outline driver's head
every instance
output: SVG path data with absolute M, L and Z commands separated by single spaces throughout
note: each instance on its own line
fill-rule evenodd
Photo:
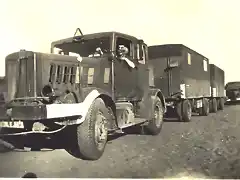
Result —
M 128 48 L 123 45 L 119 45 L 118 47 L 118 51 L 120 55 L 127 55 L 129 51 Z

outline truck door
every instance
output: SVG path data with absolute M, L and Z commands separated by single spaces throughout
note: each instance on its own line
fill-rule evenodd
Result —
M 149 90 L 149 86 L 152 86 L 152 81 L 150 81 L 149 71 L 148 66 L 147 49 L 147 45 L 142 42 L 136 45 L 136 49 L 137 63 L 137 75 L 136 79 L 137 83 L 137 99 L 140 100 L 143 98 L 144 94 L 145 91 L 146 93 L 148 88 Z
M 136 71 L 137 73 L 136 67 L 136 63 L 134 59 L 134 46 L 132 41 L 128 39 L 121 37 L 116 37 L 116 54 L 117 56 L 114 63 L 115 65 L 115 69 L 114 67 L 115 73 L 115 96 L 117 100 L 129 100 L 133 99 L 136 95 Z M 127 47 L 128 51 L 129 52 L 126 51 L 126 55 L 123 59 L 122 57 L 122 53 L 120 53 L 120 49 L 125 49 L 125 51 Z

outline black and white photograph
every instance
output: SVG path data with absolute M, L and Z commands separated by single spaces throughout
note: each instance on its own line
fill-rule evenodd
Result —
M 40 1 L 24 0 L 0 0 L 0 126 L 0 178 L 151 178 L 170 179 L 174 178 L 229 179 L 240 179 L 240 61 L 238 57 L 240 37 L 240 0 L 220 0 L 105 0 L 44 0 Z

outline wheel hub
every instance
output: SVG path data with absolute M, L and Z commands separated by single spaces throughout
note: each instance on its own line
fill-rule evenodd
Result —
M 106 125 L 106 118 L 102 115 L 103 114 L 99 112 L 97 115 L 96 119 L 95 130 L 95 139 L 98 146 L 100 146 L 100 149 L 102 145 L 104 145 L 107 139 L 107 135 L 108 133 Z
M 187 114 L 189 119 L 191 118 L 192 112 L 191 105 L 188 105 L 188 110 Z
M 154 114 L 154 118 L 156 126 L 159 127 L 161 126 L 161 123 L 163 118 L 162 117 L 163 115 L 159 107 L 157 105 L 155 108 Z

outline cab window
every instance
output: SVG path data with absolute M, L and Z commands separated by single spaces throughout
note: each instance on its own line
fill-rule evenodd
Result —
M 146 62 L 146 46 L 143 44 L 137 44 L 137 58 L 139 63 L 141 64 L 145 64 Z
M 132 49 L 133 44 L 132 41 L 125 38 L 119 37 L 117 37 L 116 44 L 117 55 L 118 57 L 122 55 L 119 53 L 119 49 L 123 48 L 127 49 L 127 51 L 126 56 L 132 58 L 133 60 L 133 47 Z

